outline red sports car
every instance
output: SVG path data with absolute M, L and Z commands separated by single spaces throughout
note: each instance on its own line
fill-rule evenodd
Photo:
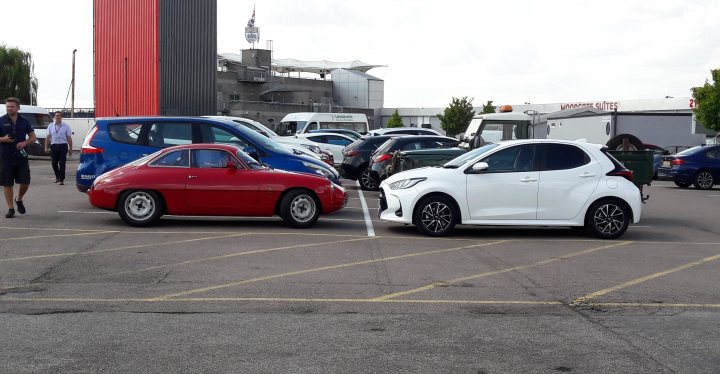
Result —
M 329 213 L 344 207 L 347 201 L 347 194 L 345 189 L 318 175 L 269 170 L 235 146 L 220 144 L 189 144 L 166 148 L 102 175 L 97 178 L 88 192 L 90 202 L 93 206 L 118 212 L 121 218 L 130 226 L 147 226 L 157 221 L 164 214 L 177 215 L 226 216 L 271 216 L 277 214 L 291 227 L 304 228 L 312 226 L 321 213 Z

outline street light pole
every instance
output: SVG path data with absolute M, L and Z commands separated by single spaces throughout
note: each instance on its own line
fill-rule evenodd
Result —
M 71 85 L 72 89 L 71 100 L 71 110 L 70 117 L 74 119 L 74 112 L 75 104 L 74 106 L 75 92 L 75 55 L 78 49 L 74 49 L 73 51 L 72 68 L 72 72 Z

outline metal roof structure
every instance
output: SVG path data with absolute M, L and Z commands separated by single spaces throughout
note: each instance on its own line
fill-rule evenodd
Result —
M 333 70 L 340 69 L 359 71 L 364 73 L 371 69 L 379 67 L 386 67 L 386 65 L 378 65 L 370 64 L 357 60 L 346 62 L 334 62 L 325 60 L 315 61 L 305 61 L 293 59 L 274 59 L 272 63 L 272 69 L 279 73 L 298 72 L 302 72 L 320 74 L 327 74 L 332 72 Z
M 379 67 L 385 67 L 388 65 L 377 65 L 367 63 L 357 60 L 346 62 L 336 62 L 324 60 L 316 61 L 306 61 L 294 59 L 272 59 L 272 68 L 275 72 L 282 73 L 296 72 L 320 74 L 330 74 L 333 70 L 342 69 L 357 71 L 364 73 L 371 69 Z M 237 63 L 242 63 L 242 55 L 233 53 L 221 53 L 217 55 L 219 60 L 225 60 Z

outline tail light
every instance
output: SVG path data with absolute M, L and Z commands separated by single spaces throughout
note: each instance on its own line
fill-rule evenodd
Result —
M 355 156 L 359 154 L 359 152 L 355 150 L 349 150 L 351 151 L 347 151 L 343 152 L 344 156 L 347 157 L 351 157 Z
M 606 175 L 611 176 L 620 176 L 625 178 L 632 183 L 634 179 L 634 175 L 632 171 L 627 169 L 621 169 L 617 170 L 614 170 Z
M 90 144 L 96 134 L 97 134 L 98 130 L 97 126 L 95 126 L 86 137 L 82 145 L 81 150 L 81 154 L 96 154 L 103 153 L 105 149 L 101 148 L 92 146 Z
M 372 160 L 375 162 L 382 162 L 388 160 L 392 157 L 392 154 L 385 153 L 377 156 Z
M 671 165 L 677 166 L 682 165 L 686 162 L 683 159 L 679 158 L 674 158 L 676 159 L 671 160 Z

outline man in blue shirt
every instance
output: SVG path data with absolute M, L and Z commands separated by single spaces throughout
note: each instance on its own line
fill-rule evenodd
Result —
M 12 97 L 6 99 L 6 115 L 0 117 L 0 182 L 3 187 L 4 196 L 9 209 L 5 217 L 12 218 L 15 214 L 14 203 L 17 204 L 18 212 L 25 215 L 26 209 L 22 200 L 29 187 L 30 181 L 30 174 L 29 163 L 25 149 L 27 145 L 36 141 L 36 136 L 30 123 L 18 114 L 20 107 L 19 99 Z M 14 183 L 19 183 L 18 198 L 13 202 L 14 192 Z
M 51 165 L 55 174 L 55 183 L 64 184 L 66 165 L 66 160 L 67 156 L 72 156 L 72 131 L 66 123 L 62 121 L 62 112 L 56 111 L 54 115 L 55 122 L 49 125 L 47 131 L 48 133 L 45 139 L 45 152 L 51 154 Z

